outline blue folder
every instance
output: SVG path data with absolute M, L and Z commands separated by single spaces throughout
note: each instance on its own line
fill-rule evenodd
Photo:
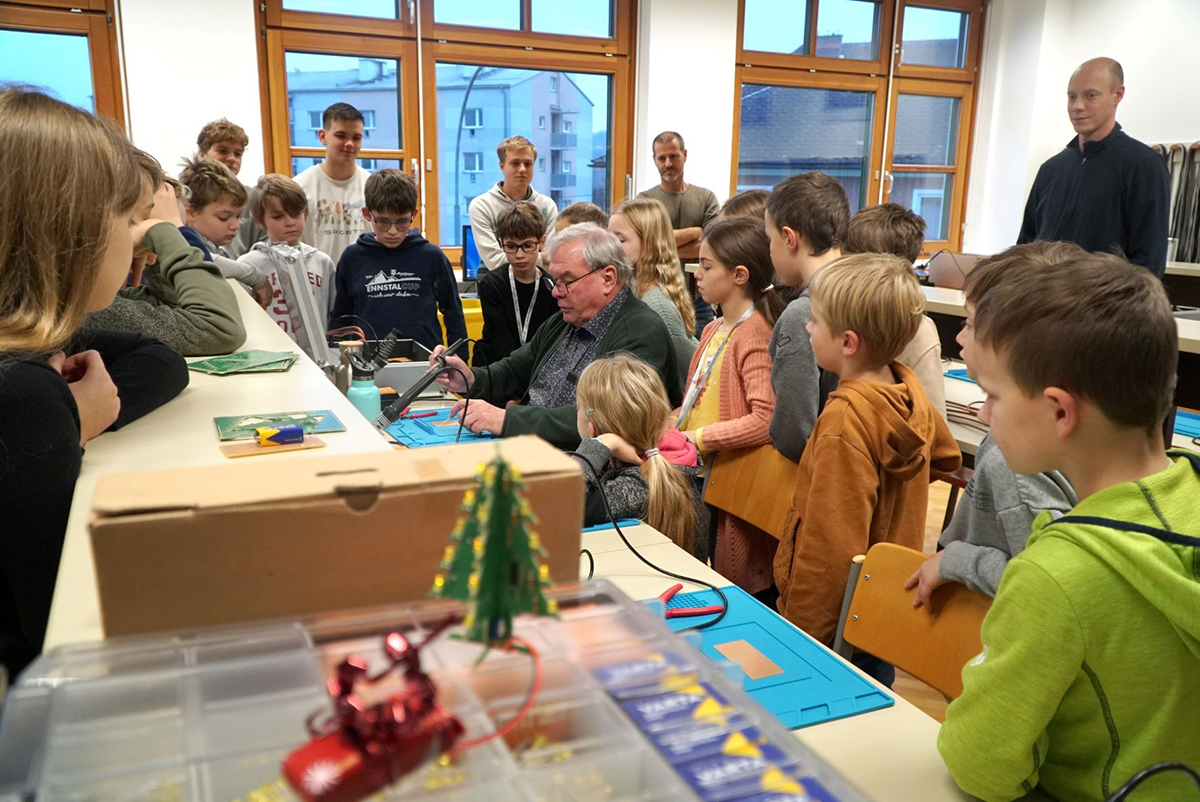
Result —
M 434 416 L 419 418 L 401 418 L 387 428 L 387 432 L 397 443 L 412 448 L 454 444 L 459 431 L 456 418 L 453 425 L 444 425 L 451 421 L 450 408 L 436 411 Z M 464 427 L 458 442 L 463 443 L 485 441 L 495 439 L 490 433 L 477 435 Z
M 969 376 L 967 370 L 959 368 L 960 369 L 949 369 L 944 372 L 944 376 L 968 382 L 977 384 L 977 382 Z
M 789 728 L 794 729 L 892 706 L 895 698 L 874 685 L 855 669 L 834 655 L 740 588 L 731 586 L 722 588 L 729 600 L 729 611 L 716 626 L 700 631 L 703 652 L 714 661 L 728 661 L 715 647 L 734 641 L 744 640 L 781 669 L 782 673 L 755 679 L 745 678 L 744 690 Z M 720 597 L 712 590 L 677 595 L 670 600 L 667 608 L 720 605 Z M 667 625 L 676 631 L 706 622 L 705 617 L 667 619 Z
M 1179 409 L 1177 409 L 1174 427 L 1175 433 L 1186 437 L 1200 437 L 1200 414 Z

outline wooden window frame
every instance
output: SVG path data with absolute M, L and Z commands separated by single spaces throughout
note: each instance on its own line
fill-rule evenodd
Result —
M 899 24 L 897 31 L 896 50 L 895 54 L 895 77 L 922 78 L 946 81 L 956 81 L 974 83 L 978 74 L 978 65 L 982 47 L 983 7 L 979 0 L 899 0 Z M 963 12 L 968 14 L 968 33 L 964 68 L 952 68 L 905 64 L 901 61 L 902 53 L 904 13 L 908 6 Z
M 831 58 L 812 55 L 816 52 L 818 10 L 821 0 L 812 0 L 812 12 L 805 38 L 810 55 L 785 54 L 745 49 L 744 45 L 746 0 L 738 0 L 737 47 L 737 62 L 745 66 L 824 71 L 870 75 L 888 74 L 891 46 L 891 37 L 895 5 L 884 0 L 880 0 L 881 9 L 878 58 L 870 61 Z
M 281 0 L 256 3 L 256 20 L 260 28 L 260 82 L 262 87 L 266 169 L 290 173 L 291 156 L 323 156 L 323 149 L 290 146 L 284 53 L 292 51 L 399 58 L 404 147 L 397 151 L 364 148 L 359 158 L 402 158 L 409 164 L 419 158 L 418 180 L 425 180 L 422 228 L 432 242 L 440 240 L 436 64 L 442 62 L 612 75 L 609 129 L 610 145 L 610 203 L 624 199 L 625 177 L 632 172 L 634 98 L 635 0 L 613 0 L 614 36 L 606 39 L 535 33 L 530 29 L 532 0 L 522 0 L 522 31 L 506 31 L 481 27 L 434 24 L 433 0 L 400 0 L 398 20 L 285 10 Z M 416 65 L 419 52 L 424 108 L 419 107 Z M 454 263 L 461 261 L 460 247 L 443 248 Z M 416 11 L 422 19 L 420 42 L 416 35 Z
M 624 176 L 632 170 L 633 128 L 633 70 L 628 59 L 609 58 L 586 53 L 569 53 L 544 50 L 522 51 L 489 46 L 437 42 L 423 49 L 426 60 L 423 71 L 425 80 L 426 159 L 438 160 L 438 144 L 436 66 L 438 62 L 569 72 L 585 72 L 611 75 L 613 80 L 609 123 L 612 162 L 609 166 L 610 186 L 609 200 L 612 207 L 624 199 Z M 439 198 L 439 170 L 425 172 L 427 197 Z M 461 264 L 461 246 L 441 246 L 452 263 Z M 437 222 L 437 201 L 424 219 Z M 631 98 L 629 103 L 620 103 L 619 98 Z M 439 231 L 431 231 L 430 235 L 440 238 Z M 499 167 L 492 174 L 499 180 Z M 625 136 L 616 135 L 624 130 Z
M 115 29 L 112 23 L 113 15 L 112 0 L 44 0 L 38 3 L 16 1 L 0 3 L 0 11 L 4 11 L 2 27 L 33 32 L 72 34 L 87 36 L 96 114 L 112 120 L 121 130 L 125 131 L 125 111 Z
M 512 30 L 440 23 L 435 22 L 434 0 L 414 0 L 421 3 L 422 33 L 424 38 L 447 44 L 487 44 L 525 49 L 562 51 L 568 53 L 606 54 L 627 56 L 634 47 L 633 36 L 633 24 L 634 0 L 613 0 L 613 36 L 606 38 L 584 37 L 532 31 L 532 0 L 521 0 L 521 29 Z
M 893 83 L 890 105 L 892 112 L 892 130 L 894 131 L 898 105 L 898 95 L 906 94 L 959 98 L 960 102 L 957 140 L 955 150 L 955 164 L 951 166 L 927 165 L 893 165 L 895 137 L 886 143 L 887 151 L 884 156 L 884 168 L 893 178 L 882 199 L 888 203 L 896 171 L 908 174 L 925 173 L 953 175 L 954 179 L 948 220 L 951 230 L 950 238 L 939 240 L 927 240 L 923 247 L 923 254 L 935 253 L 940 250 L 960 251 L 963 237 L 962 223 L 965 219 L 965 200 L 969 178 L 971 115 L 974 104 L 974 84 L 898 77 Z
M 735 69 L 734 116 L 730 195 L 736 194 L 740 159 L 741 112 L 742 88 L 747 83 L 782 87 L 870 92 L 874 95 L 874 117 L 872 121 L 872 142 L 868 157 L 867 182 L 862 189 L 866 205 L 870 205 L 878 197 L 881 175 L 876 166 L 882 163 L 884 148 L 884 125 L 887 107 L 886 79 L 870 75 L 826 73 L 812 73 L 751 66 L 740 66 Z
M 325 148 L 292 146 L 289 134 L 289 113 L 287 105 L 286 52 L 302 52 L 334 55 L 369 56 L 399 60 L 398 79 L 401 119 L 401 148 L 363 148 L 358 155 L 358 159 L 377 159 L 400 160 L 404 170 L 409 171 L 410 160 L 418 157 L 420 140 L 419 109 L 415 92 L 405 92 L 405 86 L 416 86 L 416 49 L 413 41 L 387 39 L 341 34 L 320 34 L 305 30 L 268 28 L 266 32 L 267 78 L 271 107 L 270 148 L 274 169 L 290 175 L 292 157 L 324 157 Z

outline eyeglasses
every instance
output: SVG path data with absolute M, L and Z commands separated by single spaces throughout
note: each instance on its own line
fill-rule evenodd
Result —
M 391 220 L 375 216 L 372 216 L 372 225 L 379 230 L 385 232 L 394 228 L 399 232 L 407 231 L 411 226 L 413 221 L 413 217 L 403 218 L 396 220 Z
M 569 280 L 554 280 L 553 287 L 554 292 L 560 293 L 565 297 L 569 294 L 571 286 L 585 278 L 609 266 L 605 265 L 590 270 L 582 276 Z
M 515 254 L 519 251 L 526 253 L 533 253 L 538 250 L 538 241 L 526 241 L 520 243 L 504 242 L 501 247 L 505 253 L 511 254 Z

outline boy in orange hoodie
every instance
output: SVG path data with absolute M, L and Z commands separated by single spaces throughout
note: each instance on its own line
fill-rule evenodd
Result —
M 896 359 L 919 327 L 925 303 L 912 267 L 894 255 L 861 254 L 844 257 L 821 270 L 811 284 L 812 317 L 807 327 L 818 366 L 840 375 L 838 389 L 830 394 L 800 461 L 792 504 L 773 566 L 780 597 L 777 610 L 788 620 L 827 645 L 833 642 L 851 559 L 880 541 L 922 550 L 929 483 L 960 468 L 961 455 L 946 423 L 932 406 L 914 373 Z

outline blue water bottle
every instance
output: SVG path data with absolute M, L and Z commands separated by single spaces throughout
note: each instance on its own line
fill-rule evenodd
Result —
M 347 393 L 347 397 L 355 408 L 369 421 L 374 421 L 381 411 L 381 394 L 374 382 L 374 371 L 369 367 L 361 364 L 356 360 L 352 360 L 352 380 L 351 385 Z

